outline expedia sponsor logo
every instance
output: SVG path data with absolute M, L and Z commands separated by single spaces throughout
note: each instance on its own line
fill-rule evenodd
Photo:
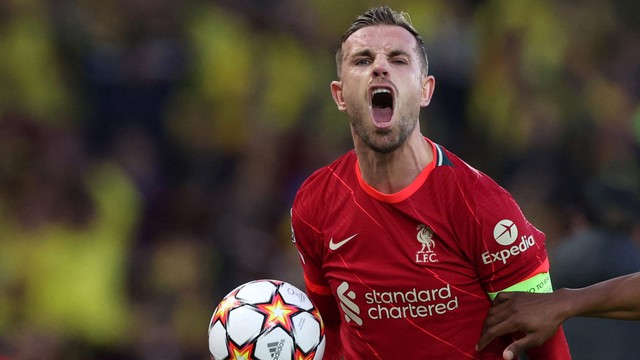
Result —
M 410 319 L 432 317 L 442 315 L 459 308 L 458 297 L 453 294 L 449 284 L 440 288 L 426 289 L 413 288 L 407 291 L 389 291 L 381 292 L 374 289 L 364 294 L 365 303 L 369 306 L 362 310 L 355 303 L 357 295 L 350 290 L 348 282 L 343 282 L 339 287 L 338 294 L 347 322 L 354 322 L 359 325 L 363 324 L 363 317 L 367 317 L 373 320 L 390 319 Z M 348 300 L 343 296 L 348 293 Z
M 518 229 L 514 222 L 507 219 L 505 219 L 500 221 L 495 225 L 493 234 L 495 239 L 499 244 L 507 246 L 513 244 L 517 240 L 518 236 Z
M 502 262 L 504 265 L 510 257 L 519 255 L 519 254 L 523 253 L 535 245 L 535 238 L 531 235 L 527 236 L 523 235 L 519 243 L 510 247 L 510 248 L 501 250 L 497 252 L 492 253 L 488 251 L 482 254 L 482 260 L 484 264 L 488 264 L 498 262 Z

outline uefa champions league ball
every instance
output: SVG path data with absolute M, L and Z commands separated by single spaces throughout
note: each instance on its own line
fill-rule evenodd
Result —
M 237 359 L 278 360 L 318 360 L 322 358 L 325 346 L 324 324 L 317 309 L 304 292 L 286 282 L 275 280 L 255 280 L 239 286 L 223 298 L 216 308 L 211 319 L 208 332 L 209 351 L 212 359 L 217 360 Z

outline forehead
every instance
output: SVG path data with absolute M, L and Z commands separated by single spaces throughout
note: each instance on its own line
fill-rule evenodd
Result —
M 403 50 L 408 53 L 416 47 L 417 42 L 414 36 L 407 30 L 400 26 L 394 25 L 376 25 L 372 26 L 367 26 L 356 31 L 344 42 L 343 47 L 345 55 L 358 52 L 364 49 L 368 49 L 377 52 L 388 52 L 394 50 Z

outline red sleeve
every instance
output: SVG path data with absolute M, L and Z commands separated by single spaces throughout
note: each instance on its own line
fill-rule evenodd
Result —
M 507 288 L 541 272 L 548 272 L 549 268 L 544 234 L 528 222 L 521 210 L 509 193 L 501 188 L 493 186 L 492 181 L 485 178 L 484 185 L 488 191 L 476 192 L 487 195 L 478 199 L 475 217 L 479 226 L 473 228 L 477 237 L 480 241 L 474 243 L 475 249 L 475 257 L 482 283 L 488 292 L 495 292 Z M 554 336 L 538 348 L 530 349 L 527 353 L 531 360 L 560 360 L 571 359 L 568 345 L 561 326 Z
M 473 242 L 474 253 L 481 281 L 488 293 L 500 291 L 518 283 L 532 275 L 547 259 L 544 234 L 528 222 L 521 210 L 509 193 L 503 190 L 492 189 L 494 194 L 478 199 L 476 218 L 479 225 L 474 228 L 473 236 L 478 240 Z
M 338 360 L 342 359 L 342 344 L 340 336 L 340 314 L 335 299 L 331 293 L 327 294 L 323 290 L 324 294 L 320 294 L 310 289 L 318 290 L 317 285 L 310 283 L 305 276 L 305 282 L 307 285 L 307 293 L 312 302 L 316 305 L 322 317 L 325 327 L 326 345 L 323 360 Z M 326 289 L 330 291 L 327 287 Z
M 340 332 L 341 316 L 334 296 L 330 288 L 326 282 L 321 268 L 322 256 L 322 238 L 317 230 L 305 219 L 298 213 L 294 203 L 294 208 L 291 213 L 292 219 L 292 239 L 300 255 L 300 259 L 303 271 L 307 294 L 318 310 L 323 320 L 325 327 L 326 344 L 323 359 L 328 360 L 338 360 L 342 359 L 342 344 L 340 336 Z

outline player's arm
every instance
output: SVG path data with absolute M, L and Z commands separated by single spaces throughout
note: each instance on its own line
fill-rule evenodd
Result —
M 309 297 L 318 309 L 322 317 L 325 327 L 326 345 L 323 360 L 338 360 L 342 359 L 342 346 L 340 332 L 341 316 L 335 299 L 329 287 L 316 285 L 305 276 L 305 281 L 307 289 L 307 293 Z
M 564 334 L 558 322 L 553 328 L 550 328 L 548 333 L 545 338 L 528 347 L 527 355 L 531 360 L 542 359 L 570 359 L 570 355 L 567 348 Z M 504 298 L 504 293 L 515 294 L 552 294 L 551 280 L 548 270 L 548 264 L 545 263 L 534 275 L 521 282 L 506 289 L 499 293 L 489 293 L 489 295 L 494 301 L 494 305 Z M 517 336 L 522 333 L 522 329 L 517 328 L 506 331 L 485 340 L 481 338 L 478 345 L 478 350 L 482 349 L 496 337 L 510 334 Z M 483 335 L 487 330 L 487 324 L 495 308 L 491 308 L 487 319 L 484 326 Z M 514 359 L 506 351 L 502 356 L 506 359 Z
M 564 298 L 564 302 L 569 303 L 567 318 L 576 316 L 595 317 L 625 320 L 640 320 L 640 272 L 622 276 L 605 281 L 580 289 L 563 289 L 557 293 L 559 298 Z
M 571 317 L 578 316 L 599 317 L 628 320 L 640 320 L 640 272 L 605 281 L 582 289 L 560 289 L 555 292 L 546 294 L 518 293 L 505 292 L 497 296 L 485 322 L 483 333 L 478 344 L 479 349 L 483 348 L 497 337 L 514 332 L 525 333 L 524 337 L 514 342 L 506 348 L 503 357 L 507 359 L 512 359 L 528 349 L 542 344 L 556 332 L 562 322 Z
M 340 327 L 341 319 L 339 310 L 334 296 L 330 288 L 324 279 L 320 264 L 322 243 L 321 238 L 315 228 L 301 218 L 294 208 L 292 211 L 292 239 L 299 253 L 305 282 L 307 295 L 317 308 L 323 320 L 325 327 L 326 345 L 323 359 L 328 360 L 337 360 L 342 359 L 342 346 L 340 334 Z
M 479 257 L 478 270 L 482 282 L 492 300 L 499 292 L 512 291 L 546 293 L 553 291 L 549 270 L 544 234 L 529 223 L 511 195 L 505 190 L 485 178 L 481 178 L 474 190 L 474 194 L 487 194 L 476 197 L 476 206 L 471 214 L 480 226 L 469 223 L 471 234 L 481 240 L 471 243 L 477 248 L 472 248 L 475 257 Z M 527 352 L 529 359 L 562 360 L 571 358 L 562 327 L 558 327 L 550 338 Z M 505 340 L 510 341 L 523 335 L 516 332 L 505 334 Z

